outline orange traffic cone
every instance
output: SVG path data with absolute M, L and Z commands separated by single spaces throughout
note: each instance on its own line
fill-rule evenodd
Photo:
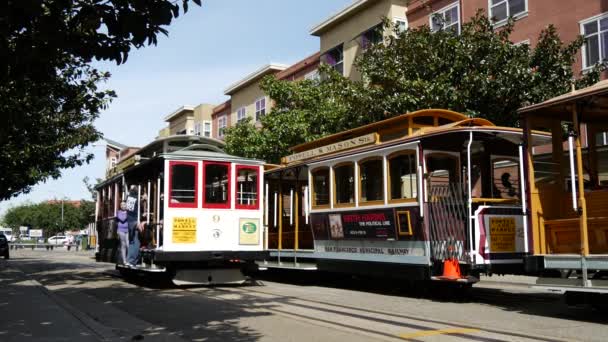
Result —
M 444 261 L 443 274 L 443 278 L 456 279 L 462 278 L 458 260 L 454 258 L 450 258 L 452 259 L 447 259 Z

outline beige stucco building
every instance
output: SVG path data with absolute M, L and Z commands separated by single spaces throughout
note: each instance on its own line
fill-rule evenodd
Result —
M 225 95 L 230 96 L 231 108 L 229 120 L 231 126 L 248 117 L 252 118 L 254 122 L 258 121 L 260 117 L 266 114 L 271 109 L 271 104 L 269 99 L 260 87 L 260 82 L 265 76 L 275 74 L 286 69 L 288 66 L 283 64 L 271 63 L 255 71 L 229 86 L 225 91 Z
M 158 138 L 174 135 L 186 134 L 191 135 L 198 135 L 210 137 L 212 136 L 213 127 L 212 122 L 212 113 L 215 105 L 211 104 L 201 104 L 197 106 L 184 105 L 165 117 L 165 121 L 169 125 L 159 131 Z
M 356 80 L 360 79 L 361 75 L 353 65 L 357 56 L 361 54 L 367 45 L 375 42 L 381 38 L 383 33 L 377 30 L 383 18 L 388 18 L 400 29 L 406 29 L 408 26 L 406 14 L 408 0 L 359 0 L 331 16 L 311 29 L 310 34 L 320 38 L 320 46 L 321 62 L 333 65 L 335 69 L 342 72 L 345 77 Z

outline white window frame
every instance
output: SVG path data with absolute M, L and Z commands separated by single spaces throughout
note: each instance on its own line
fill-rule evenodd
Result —
M 316 81 L 320 80 L 320 76 L 319 71 L 318 69 L 315 69 L 304 75 L 304 79 L 307 80 Z
M 517 20 L 524 17 L 528 15 L 529 8 L 528 5 L 528 0 L 524 0 L 525 4 L 525 10 L 522 12 L 515 15 L 511 15 L 509 5 L 509 1 L 511 0 L 503 0 L 501 1 L 506 3 L 507 14 L 507 18 L 492 23 L 493 27 L 498 27 L 503 25 L 507 23 L 508 19 L 512 16 L 515 20 Z M 491 20 L 493 16 L 492 13 L 492 7 L 494 7 L 500 4 L 500 3 L 493 5 L 492 4 L 492 0 L 487 0 L 488 2 L 488 18 Z
M 525 45 L 531 46 L 531 44 L 530 39 L 526 39 L 515 43 L 513 43 L 514 46 L 518 46 Z
M 225 130 L 227 126 L 227 116 L 225 115 L 223 115 L 218 118 L 218 137 L 224 137 L 225 133 Z
M 600 14 L 583 20 L 579 22 L 580 34 L 584 36 L 584 26 L 592 22 L 596 22 L 598 30 L 597 32 L 590 35 L 597 35 L 598 37 L 599 50 L 600 62 L 604 59 L 608 59 L 608 56 L 604 56 L 602 59 L 601 37 L 600 36 L 602 32 L 607 32 L 608 30 L 601 31 L 599 25 L 599 21 L 603 19 L 608 17 L 608 12 L 604 12 Z M 582 58 L 582 70 L 588 70 L 594 67 L 596 64 L 588 65 L 587 56 L 587 43 L 585 42 L 581 48 Z
M 339 47 L 341 50 L 341 55 L 342 59 L 338 62 L 332 65 L 333 64 L 326 63 L 329 65 L 337 71 L 336 66 L 340 65 L 341 64 L 342 71 L 342 75 L 344 75 L 344 44 L 340 44 L 328 50 L 323 54 L 326 55 L 327 55 L 334 50 L 338 49 Z
M 237 123 L 242 121 L 243 120 L 247 117 L 247 111 L 245 106 L 244 106 L 237 109 Z
M 111 157 L 110 160 L 110 169 L 114 168 L 116 166 L 117 162 L 117 157 Z
M 405 28 L 403 29 L 404 30 L 399 32 L 401 32 L 405 31 L 409 29 L 409 23 L 407 19 L 408 18 L 400 17 L 393 17 L 392 21 L 395 26 L 395 28 L 398 28 L 398 22 L 404 22 L 405 24 Z
M 198 135 L 201 135 L 205 137 L 212 137 L 212 121 L 206 120 L 205 119 L 202 123 L 202 130 L 200 130 L 200 134 Z M 208 125 L 208 129 L 205 128 L 206 125 Z
M 196 122 L 194 126 L 194 135 L 200 136 L 201 134 L 201 124 L 200 122 Z
M 257 99 L 256 98 L 255 105 L 255 118 L 256 122 L 260 120 L 262 116 L 266 115 L 267 102 L 268 102 L 267 98 L 264 96 Z M 258 103 L 261 103 L 262 101 L 263 100 L 264 105 L 263 109 L 261 105 L 260 106 L 258 110 Z
M 445 20 L 445 12 L 446 12 L 456 7 L 457 9 L 458 22 L 457 27 L 457 34 L 460 35 L 461 31 L 461 14 L 460 3 L 461 2 L 457 1 L 444 7 L 436 11 L 432 12 L 430 16 L 429 17 L 429 26 L 432 32 L 436 32 L 437 31 L 433 31 L 433 18 L 437 15 L 441 15 Z M 445 29 L 445 25 L 444 27 L 441 29 Z

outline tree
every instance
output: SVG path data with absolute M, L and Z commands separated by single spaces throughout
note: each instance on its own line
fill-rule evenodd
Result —
M 99 71 L 89 65 L 94 59 L 114 61 L 118 64 L 125 63 L 132 47 L 137 48 L 156 43 L 159 34 L 167 34 L 166 26 L 183 11 L 187 12 L 189 0 L 182 0 L 181 6 L 170 0 L 10 0 L 1 6 L 0 19 L 4 26 L 0 33 L 0 53 L 6 65 L 0 72 L 0 177 L 0 201 L 29 191 L 34 184 L 46 179 L 59 177 L 62 169 L 74 167 L 90 161 L 92 155 L 82 150 L 86 145 L 99 139 L 101 135 L 93 125 L 94 120 L 116 95 L 112 90 L 99 90 L 99 85 L 110 77 L 109 73 Z M 191 1 L 200 5 L 200 0 Z
M 356 60 L 355 66 L 362 75 L 361 82 L 346 79 L 326 65 L 321 67 L 323 78 L 319 81 L 288 82 L 268 77 L 262 82 L 262 88 L 276 103 L 270 113 L 261 119 L 262 129 L 256 129 L 246 122 L 226 130 L 227 151 L 277 163 L 281 155 L 289 154 L 288 148 L 333 133 L 408 112 L 429 108 L 444 108 L 488 119 L 499 125 L 517 126 L 517 109 L 528 104 L 537 103 L 569 91 L 574 77 L 572 65 L 583 42 L 582 37 L 565 45 L 552 25 L 542 31 L 536 46 L 532 50 L 526 45 L 514 45 L 508 40 L 514 26 L 513 21 L 498 29 L 494 29 L 489 19 L 479 12 L 462 26 L 461 35 L 456 35 L 450 30 L 431 32 L 428 26 L 410 29 L 402 32 L 393 31 L 390 23 L 385 20 L 384 29 L 395 34 L 386 35 L 384 43 L 371 46 Z M 602 64 L 576 79 L 576 87 L 591 85 L 599 80 Z
M 62 203 L 57 201 L 55 202 L 43 202 L 36 204 L 28 203 L 10 208 L 6 212 L 3 218 L 3 224 L 13 228 L 24 226 L 28 226 L 34 229 L 44 229 L 46 236 L 52 236 L 67 230 L 84 229 L 91 221 L 94 214 L 95 207 L 94 202 L 82 200 L 79 206 L 72 205 L 70 202 L 65 202 L 63 206 L 63 221 L 61 216 L 62 210 Z

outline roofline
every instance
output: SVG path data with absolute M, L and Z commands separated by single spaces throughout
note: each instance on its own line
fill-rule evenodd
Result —
M 212 111 L 212 116 L 217 114 L 225 110 L 226 109 L 231 107 L 231 100 L 229 99 L 224 102 L 214 107 Z
M 608 81 L 604 80 L 585 88 L 575 90 L 555 97 L 547 100 L 540 103 L 534 104 L 521 108 L 517 110 L 518 114 L 523 114 L 536 111 L 537 110 L 556 106 L 571 102 L 587 97 L 604 94 L 608 93 Z
M 278 73 L 277 74 L 277 79 L 284 79 L 294 75 L 308 67 L 313 64 L 320 64 L 320 50 L 314 53 L 295 63 L 284 70 Z
M 234 83 L 227 88 L 224 92 L 225 95 L 232 95 L 234 92 L 258 79 L 272 71 L 282 71 L 288 68 L 289 66 L 284 64 L 274 63 L 270 63 L 249 74 L 242 79 Z
M 359 0 L 344 8 L 310 29 L 309 33 L 314 36 L 318 36 L 332 26 L 338 22 L 355 13 L 367 5 L 376 0 Z
M 165 117 L 165 122 L 168 122 L 176 116 L 180 114 L 185 111 L 194 111 L 195 107 L 196 106 L 188 105 L 183 105 L 173 112 Z
M 104 138 L 101 139 L 107 143 L 105 144 L 116 149 L 121 150 L 127 147 L 127 146 L 118 142 L 104 137 Z

